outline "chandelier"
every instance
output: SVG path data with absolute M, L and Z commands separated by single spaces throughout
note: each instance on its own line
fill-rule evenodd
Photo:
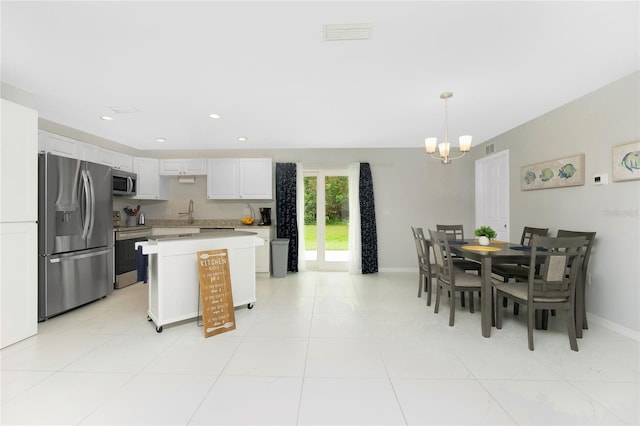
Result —
M 448 106 L 447 101 L 453 96 L 453 92 L 444 92 L 439 97 L 445 101 L 445 135 L 444 142 L 438 144 L 437 137 L 429 137 L 425 139 L 425 148 L 427 153 L 431 155 L 432 158 L 440 160 L 444 164 L 450 164 L 452 160 L 460 158 L 465 154 L 470 151 L 471 147 L 472 135 L 464 135 L 459 137 L 459 146 L 458 150 L 460 154 L 453 157 L 450 156 L 451 149 L 451 145 L 448 139 Z M 438 151 L 438 155 L 435 155 L 437 146 Z

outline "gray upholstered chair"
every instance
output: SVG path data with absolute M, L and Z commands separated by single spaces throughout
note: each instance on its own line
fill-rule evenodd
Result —
M 536 274 L 535 268 L 530 268 L 527 282 L 493 282 L 497 307 L 501 298 L 508 298 L 527 307 L 528 346 L 530 350 L 534 351 L 533 334 L 535 322 L 535 311 L 553 309 L 565 311 L 566 320 L 571 350 L 578 351 L 577 345 L 576 326 L 574 318 L 575 304 L 575 288 L 577 279 L 581 269 L 582 256 L 580 251 L 585 241 L 585 237 L 557 238 L 534 236 L 531 245 L 530 265 L 534 265 L 543 261 L 540 265 L 540 275 Z M 502 323 L 503 309 L 496 309 L 496 328 L 501 329 Z
M 436 225 L 436 230 L 439 232 L 445 232 L 449 241 L 460 241 L 464 240 L 464 234 L 463 225 L 459 224 L 454 225 Z M 463 258 L 453 254 L 453 259 L 454 265 L 466 271 L 476 271 L 480 276 L 481 270 L 481 264 L 475 261 Z M 465 301 L 464 294 L 461 294 L 461 303 L 464 308 L 465 306 Z
M 469 306 L 470 312 L 474 312 L 473 292 L 476 291 L 480 292 L 482 283 L 481 276 L 467 273 L 462 269 L 456 266 L 451 255 L 448 238 L 446 233 L 429 230 L 431 245 L 434 252 L 436 275 L 436 298 L 434 312 L 438 314 L 440 301 L 441 289 L 446 286 L 452 295 L 450 302 L 450 307 L 449 326 L 453 326 L 455 317 L 455 296 L 456 292 L 460 292 L 462 296 L 466 290 L 469 294 Z
M 492 267 L 492 273 L 501 277 L 505 283 L 512 279 L 520 279 L 524 280 L 528 279 L 529 269 L 528 265 L 510 264 L 497 264 Z M 521 237 L 520 244 L 523 246 L 531 246 L 531 242 L 533 235 L 547 236 L 548 232 L 548 228 L 537 228 L 525 226 Z
M 425 236 L 422 228 L 411 227 L 415 243 L 418 260 L 419 276 L 418 297 L 421 297 L 423 288 L 427 295 L 427 306 L 431 306 L 432 284 L 432 278 L 435 278 L 435 265 L 431 264 L 430 245 Z
M 585 236 L 585 242 L 582 248 L 582 260 L 581 269 L 576 286 L 576 314 L 580 314 L 578 318 L 576 315 L 577 337 L 582 338 L 582 329 L 588 329 L 586 314 L 586 305 L 585 288 L 587 281 L 587 275 L 591 251 L 596 234 L 596 232 L 585 232 L 562 230 L 558 230 L 557 237 L 574 237 Z
M 492 267 L 492 274 L 500 276 L 505 283 L 512 279 L 524 281 L 528 279 L 529 269 L 528 265 L 512 264 L 497 264 Z M 523 246 L 530 246 L 533 235 L 547 236 L 548 232 L 548 228 L 538 228 L 525 226 L 522 233 L 520 243 Z M 518 315 L 519 307 L 518 303 L 514 303 L 513 309 L 514 315 Z M 507 307 L 507 301 L 505 298 L 503 307 Z

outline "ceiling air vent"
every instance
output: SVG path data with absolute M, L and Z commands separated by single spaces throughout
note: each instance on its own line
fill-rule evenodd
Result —
M 495 152 L 495 148 L 493 143 L 485 146 L 485 156 L 487 156 L 492 154 Z
M 134 113 L 140 112 L 139 111 L 139 110 L 132 106 L 111 106 L 110 109 L 115 112 L 119 114 Z
M 357 40 L 367 40 L 371 39 L 373 24 L 369 23 L 361 23 L 357 24 L 328 24 L 323 27 L 325 41 L 334 41 Z

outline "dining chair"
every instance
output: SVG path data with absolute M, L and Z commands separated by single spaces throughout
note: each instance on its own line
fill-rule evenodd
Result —
M 445 232 L 449 241 L 460 241 L 464 240 L 464 230 L 462 224 L 448 225 L 436 225 L 436 230 L 439 232 Z M 481 272 L 481 263 L 461 257 L 453 254 L 453 259 L 454 265 L 466 271 L 476 271 L 479 276 Z M 464 294 L 461 294 L 461 301 L 462 307 L 465 307 L 465 301 Z
M 501 282 L 495 279 L 492 284 L 495 291 L 495 302 L 497 306 L 501 298 L 509 298 L 527 307 L 528 350 L 534 351 L 533 333 L 535 322 L 535 311 L 553 309 L 565 311 L 566 321 L 571 350 L 578 351 L 576 329 L 574 317 L 575 305 L 575 286 L 581 267 L 582 257 L 580 251 L 585 241 L 585 236 L 562 238 L 544 237 L 536 235 L 532 237 L 530 264 L 534 265 L 540 263 L 540 275 L 536 274 L 535 268 L 530 268 L 527 282 Z M 503 309 L 496 309 L 496 329 L 502 329 Z
M 427 306 L 431 306 L 432 286 L 432 278 L 435 278 L 435 265 L 431 264 L 430 244 L 425 237 L 422 228 L 411 227 L 415 243 L 418 260 L 419 276 L 418 297 L 421 297 L 423 288 L 427 295 Z
M 492 274 L 500 276 L 505 283 L 512 279 L 519 280 L 527 280 L 529 271 L 528 265 L 514 264 L 497 264 L 492 267 Z M 530 247 L 533 235 L 547 236 L 549 228 L 539 228 L 524 226 L 520 241 L 520 245 Z M 519 309 L 518 303 L 514 303 L 513 311 L 514 315 L 518 315 Z M 505 298 L 503 302 L 503 307 L 507 307 L 507 301 Z
M 558 230 L 557 237 L 574 237 L 585 236 L 585 242 L 581 250 L 582 258 L 581 268 L 576 285 L 576 303 L 581 311 L 581 318 L 576 318 L 577 332 L 577 337 L 582 338 L 582 329 L 588 329 L 586 313 L 586 290 L 587 276 L 590 256 L 595 237 L 597 232 L 586 232 L 563 230 Z
M 481 291 L 482 280 L 480 275 L 466 273 L 466 271 L 456 266 L 450 251 L 449 243 L 447 233 L 429 230 L 431 244 L 434 252 L 436 275 L 436 298 L 434 312 L 438 314 L 440 301 L 441 289 L 446 286 L 452 295 L 450 302 L 450 307 L 449 326 L 453 326 L 455 317 L 455 296 L 456 292 L 460 292 L 461 298 L 466 290 L 469 294 L 469 309 L 472 314 L 474 311 L 473 291 Z
M 492 273 L 501 277 L 504 282 L 507 282 L 511 279 L 520 279 L 524 280 L 528 279 L 529 269 L 528 265 L 514 264 L 497 264 L 492 267 Z M 530 247 L 533 235 L 547 236 L 548 232 L 548 228 L 537 228 L 524 226 L 520 241 L 520 245 Z

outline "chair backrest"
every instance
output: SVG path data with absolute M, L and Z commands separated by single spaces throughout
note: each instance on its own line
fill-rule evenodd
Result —
M 418 260 L 421 265 L 430 264 L 430 254 L 429 243 L 426 239 L 422 228 L 411 227 L 417 252 Z
M 438 279 L 452 286 L 455 286 L 453 270 L 453 263 L 448 242 L 449 236 L 446 232 L 429 230 L 431 246 L 433 247 L 436 270 L 436 274 Z
M 442 232 L 446 233 L 448 240 L 463 240 L 464 236 L 463 225 L 436 225 L 436 229 L 438 232 Z
M 563 298 L 569 300 L 573 299 L 576 280 L 581 267 L 581 250 L 585 240 L 585 236 L 553 238 L 534 235 L 532 239 L 530 264 L 534 265 L 542 259 L 539 276 L 534 272 L 535 268 L 530 268 L 529 277 L 529 300 L 533 300 L 533 297 L 548 297 Z
M 537 228 L 525 226 L 522 234 L 520 244 L 524 246 L 530 246 L 533 235 L 547 236 L 549 229 L 547 228 Z
M 557 237 L 577 237 L 584 236 L 585 240 L 584 244 L 582 248 L 582 268 L 583 278 L 586 278 L 586 273 L 588 268 L 590 256 L 591 251 L 594 240 L 595 240 L 596 232 L 582 232 L 578 231 L 558 230 Z

